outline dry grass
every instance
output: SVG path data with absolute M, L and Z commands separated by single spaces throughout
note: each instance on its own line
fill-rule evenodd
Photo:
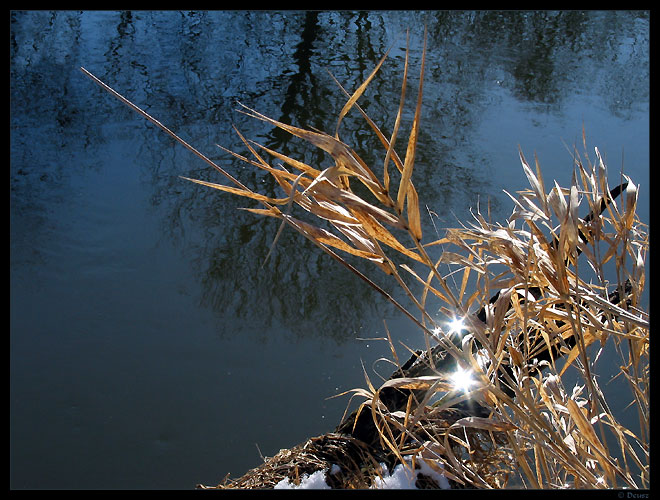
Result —
M 575 168 L 571 186 L 546 185 L 537 161 L 532 167 L 520 151 L 521 166 L 531 188 L 511 196 L 514 210 L 504 224 L 490 221 L 477 209 L 471 222 L 425 241 L 422 226 L 419 197 L 413 182 L 416 146 L 421 123 L 424 57 L 421 61 L 414 117 L 402 157 L 395 148 L 401 129 L 409 69 L 407 53 L 404 65 L 401 97 L 392 131 L 386 135 L 356 103 L 382 65 L 387 53 L 362 85 L 350 95 L 342 108 L 333 134 L 299 128 L 271 119 L 241 104 L 243 112 L 311 143 L 331 156 L 335 165 L 322 170 L 246 139 L 237 131 L 250 156 L 227 151 L 238 159 L 269 173 L 283 190 L 280 199 L 254 192 L 133 104 L 83 69 L 90 78 L 183 144 L 233 183 L 226 185 L 189 178 L 199 184 L 260 202 L 261 207 L 244 209 L 293 228 L 386 297 L 419 328 L 429 350 L 439 343 L 471 378 L 469 388 L 456 388 L 454 374 L 432 357 L 424 375 L 387 381 L 378 388 L 367 377 L 367 387 L 352 392 L 363 397 L 362 411 L 370 411 L 379 430 L 382 448 L 402 462 L 405 455 L 425 456 L 455 482 L 469 487 L 592 488 L 649 488 L 649 320 L 641 305 L 648 240 L 646 228 L 636 216 L 637 186 L 621 173 L 621 188 L 610 189 L 606 167 L 597 149 L 590 161 L 583 133 L 584 155 L 574 152 Z M 637 412 L 639 425 L 626 427 L 621 422 L 622 408 L 611 408 L 598 379 L 598 358 L 607 348 L 618 357 L 619 375 L 628 382 L 630 404 Z M 353 109 L 358 111 L 383 145 L 383 164 L 369 166 L 339 136 L 341 122 Z M 349 262 L 355 257 L 372 262 L 376 272 L 385 272 L 399 284 L 410 305 L 404 306 Z M 422 397 L 409 399 L 405 411 L 392 411 L 380 402 L 380 393 L 386 386 L 421 390 Z M 447 419 L 450 409 L 468 400 L 479 402 L 486 415 Z M 235 487 L 267 487 L 271 484 L 263 477 L 260 484 L 230 483 Z M 294 214 L 299 211 L 313 217 L 313 224 Z M 578 384 L 567 388 L 569 372 Z M 401 356 L 391 343 L 394 363 Z M 462 322 L 458 328 L 448 326 L 453 318 Z M 411 288 L 408 273 L 419 286 Z
M 250 471 L 239 478 L 231 480 L 228 475 L 219 486 L 213 487 L 199 485 L 199 489 L 271 489 L 281 481 L 287 479 L 294 484 L 299 485 L 302 478 L 320 470 L 329 470 L 333 464 L 342 464 L 341 471 L 327 476 L 335 489 L 365 489 L 371 487 L 371 478 L 377 476 L 380 466 L 365 445 L 352 437 L 333 434 L 327 434 L 322 436 L 312 438 L 290 449 L 282 449 L 274 456 L 265 461 L 263 465 Z

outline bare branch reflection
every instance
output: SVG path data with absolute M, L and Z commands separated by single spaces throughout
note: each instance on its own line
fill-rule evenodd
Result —
M 284 122 L 331 131 L 345 98 L 328 74 L 329 70 L 349 92 L 357 87 L 389 47 L 395 45 L 382 71 L 359 102 L 386 134 L 392 130 L 398 99 L 406 28 L 412 28 L 411 63 L 419 62 L 421 28 L 426 21 L 429 27 L 428 73 L 415 182 L 438 226 L 453 224 L 480 201 L 490 200 L 494 216 L 501 216 L 499 187 L 492 186 L 498 174 L 489 157 L 472 139 L 499 88 L 544 113 L 561 113 L 569 97 L 593 94 L 614 116 L 623 117 L 649 104 L 648 13 L 627 11 L 585 12 L 484 11 L 372 12 L 331 11 L 109 12 L 11 12 L 11 150 L 10 185 L 12 216 L 32 221 L 29 234 L 41 233 L 53 223 L 46 208 L 51 200 L 66 198 L 73 175 L 94 167 L 92 160 L 75 161 L 82 148 L 85 158 L 93 158 L 116 140 L 135 141 L 153 210 L 161 218 L 163 234 L 180 246 L 182 262 L 191 266 L 201 285 L 200 303 L 235 322 L 220 325 L 221 330 L 234 331 L 248 325 L 255 315 L 281 324 L 298 336 L 319 335 L 340 340 L 352 337 L 360 326 L 388 314 L 388 304 L 292 232 L 285 232 L 270 263 L 260 268 L 277 226 L 241 211 L 242 201 L 182 182 L 179 175 L 216 181 L 214 173 L 139 119 L 96 94 L 74 73 L 81 44 L 97 57 L 87 63 L 97 75 L 145 108 L 255 190 L 278 196 L 282 195 L 263 173 L 247 168 L 215 147 L 215 143 L 239 152 L 245 151 L 232 129 L 232 123 L 248 138 L 319 167 L 329 166 L 328 158 L 304 144 L 235 112 L 236 100 Z M 342 123 L 342 138 L 376 165 L 385 153 L 356 113 Z M 38 57 L 45 44 L 58 44 L 54 60 Z M 12 232 L 13 244 L 28 249 L 28 235 Z

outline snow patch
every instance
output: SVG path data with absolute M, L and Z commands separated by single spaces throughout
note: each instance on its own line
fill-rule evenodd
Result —
M 412 471 L 410 469 L 412 461 L 408 457 L 408 468 L 399 463 L 389 475 L 386 465 L 381 463 L 382 473 L 382 477 L 375 477 L 372 489 L 417 489 L 416 483 L 419 474 L 429 477 L 442 489 L 450 489 L 451 487 L 447 479 L 442 473 L 438 472 L 428 464 L 425 460 L 420 457 L 416 457 L 416 462 L 420 468 Z M 273 489 L 331 489 L 325 480 L 327 469 L 323 469 L 315 472 L 310 475 L 305 474 L 301 477 L 300 484 L 296 485 L 286 478 L 277 483 Z M 340 471 L 340 467 L 334 463 L 329 470 L 330 475 L 336 474 Z M 441 467 L 443 466 L 434 460 L 433 462 Z
M 301 478 L 300 484 L 296 485 L 290 482 L 288 478 L 283 479 L 274 486 L 274 489 L 331 489 L 329 485 L 325 481 L 325 477 L 326 469 L 317 471 L 310 475 L 304 474 Z
M 422 459 L 418 457 L 415 462 L 421 467 L 411 471 L 409 467 L 399 464 L 393 470 L 390 476 L 385 465 L 381 463 L 382 471 L 382 477 L 375 477 L 372 489 L 417 489 L 416 483 L 419 474 L 429 477 L 442 489 L 450 489 L 451 487 L 446 477 L 434 469 Z M 412 463 L 410 459 L 407 459 L 408 465 Z

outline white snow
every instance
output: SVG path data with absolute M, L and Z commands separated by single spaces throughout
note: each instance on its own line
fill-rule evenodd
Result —
M 301 478 L 300 484 L 296 485 L 290 482 L 288 478 L 283 479 L 275 485 L 274 489 L 331 489 L 329 485 L 325 481 L 325 470 L 319 470 L 310 475 L 304 474 Z
M 420 469 L 416 469 L 412 472 L 409 467 L 405 467 L 399 463 L 393 470 L 391 475 L 388 474 L 385 465 L 381 464 L 383 469 L 382 478 L 376 477 L 372 488 L 377 489 L 417 489 L 415 484 L 418 476 L 420 473 L 433 479 L 441 489 L 450 489 L 449 482 L 445 476 L 437 472 L 422 459 L 418 457 L 416 461 L 420 466 Z M 410 466 L 411 461 L 407 460 Z
M 441 489 L 450 489 L 450 485 L 446 477 L 429 466 L 424 459 L 417 457 L 416 461 L 421 467 L 412 471 L 409 467 L 405 467 L 401 464 L 397 465 L 390 476 L 385 465 L 381 463 L 382 473 L 382 477 L 375 477 L 372 489 L 417 489 L 415 483 L 420 473 L 433 479 Z M 275 485 L 274 489 L 331 489 L 325 480 L 327 469 L 323 469 L 315 472 L 311 475 L 305 474 L 301 477 L 300 484 L 295 486 L 287 477 Z M 341 468 L 337 465 L 332 465 L 330 469 L 330 474 L 336 474 Z M 407 460 L 410 467 L 411 463 L 410 459 Z

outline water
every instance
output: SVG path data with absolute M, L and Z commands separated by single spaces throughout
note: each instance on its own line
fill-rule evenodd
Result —
M 327 397 L 365 385 L 362 364 L 374 379 L 373 363 L 390 352 L 381 340 L 384 318 L 396 342 L 420 345 L 419 333 L 375 292 L 291 231 L 285 231 L 270 262 L 259 269 L 277 229 L 274 223 L 236 209 L 250 203 L 188 183 L 178 176 L 223 182 L 209 167 L 97 87 L 78 70 L 81 65 L 134 101 L 251 187 L 276 195 L 271 180 L 220 151 L 214 144 L 245 152 L 231 125 L 248 137 L 292 156 L 327 167 L 328 159 L 301 143 L 237 112 L 236 100 L 284 122 L 332 131 L 344 100 L 328 70 L 349 90 L 360 84 L 388 48 L 393 47 L 382 71 L 360 102 L 377 123 L 393 124 L 399 97 L 406 28 L 411 28 L 411 96 L 415 91 L 424 21 L 430 30 L 422 128 L 415 178 L 421 197 L 443 227 L 468 219 L 469 209 L 490 200 L 493 216 L 503 221 L 512 208 L 503 192 L 526 187 L 517 157 L 518 145 L 530 158 L 536 151 L 547 178 L 569 183 L 573 161 L 565 146 L 580 145 L 583 124 L 591 147 L 598 146 L 614 173 L 622 167 L 640 185 L 640 217 L 649 221 L 649 14 L 642 12 L 225 12 L 16 11 L 10 14 L 10 488 L 14 489 L 187 489 L 241 475 L 267 457 L 336 426 L 348 399 Z M 341 137 L 375 163 L 383 156 L 356 113 L 342 122 Z M 376 370 L 387 376 L 392 369 L 379 361 Z M 394 285 L 376 277 L 390 291 Z

